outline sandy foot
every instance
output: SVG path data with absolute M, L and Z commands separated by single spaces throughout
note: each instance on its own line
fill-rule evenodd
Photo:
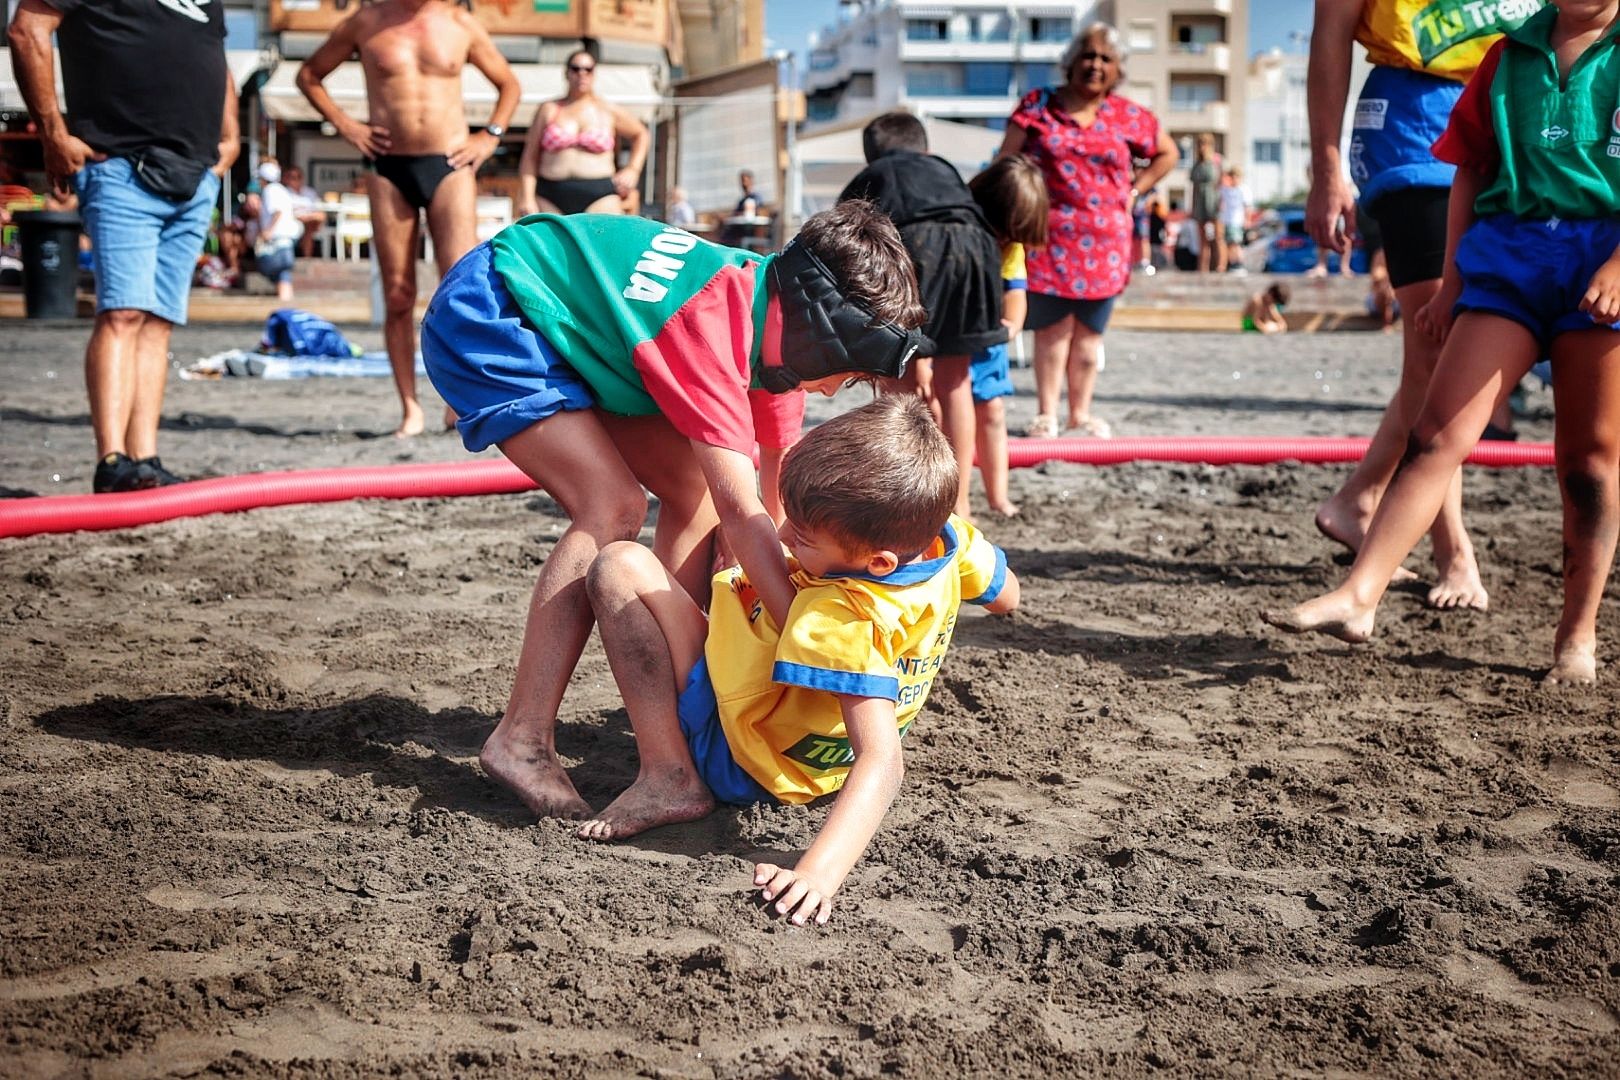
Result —
M 1365 538 L 1365 530 L 1371 519 L 1371 513 L 1363 514 L 1355 508 L 1341 505 L 1336 495 L 1320 505 L 1314 519 L 1315 526 L 1324 537 L 1356 554 Z M 1399 584 L 1417 579 L 1418 575 L 1404 567 L 1397 567 L 1390 579 L 1391 584 Z
M 496 731 L 485 743 L 480 754 L 480 764 L 487 774 L 513 791 L 530 810 L 543 817 L 578 819 L 588 817 L 593 810 L 579 795 L 561 764 L 552 751 Z
M 662 772 L 640 777 L 600 814 L 583 824 L 575 834 L 582 839 L 603 841 L 627 838 L 657 826 L 695 820 L 708 815 L 716 805 L 710 790 L 687 768 L 677 767 Z
M 1579 644 L 1565 643 L 1555 649 L 1554 664 L 1545 677 L 1543 684 L 1547 686 L 1592 686 L 1597 682 L 1595 651 L 1595 645 L 1587 643 Z
M 1427 603 L 1432 607 L 1440 609 L 1469 609 L 1484 611 L 1488 609 L 1489 598 L 1478 571 L 1477 563 L 1471 558 L 1454 560 L 1449 567 L 1441 569 L 1438 582 L 1432 587 L 1427 595 Z
M 1269 609 L 1262 612 L 1263 620 L 1273 626 L 1291 633 L 1322 633 L 1352 644 L 1363 644 L 1371 637 L 1374 623 L 1374 610 L 1363 610 L 1331 593 L 1288 610 Z
M 425 415 L 419 403 L 413 400 L 405 403 L 403 413 L 403 418 L 400 424 L 393 433 L 395 438 L 409 438 L 421 434 L 425 428 Z

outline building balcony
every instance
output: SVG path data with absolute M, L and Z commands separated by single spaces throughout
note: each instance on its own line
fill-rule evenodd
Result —
M 1233 8 L 1232 0 L 1169 0 L 1168 6 L 1171 15 L 1183 15 L 1214 14 L 1231 15 Z
M 900 41 L 900 57 L 902 61 L 994 61 L 1011 62 L 1019 58 L 1020 52 L 1018 44 L 1009 39 L 997 41 L 978 41 L 962 39 L 937 41 L 904 40 Z M 1027 45 L 1023 51 L 1027 56 Z
M 919 113 L 944 118 L 983 119 L 1008 117 L 1018 105 L 1017 95 L 991 96 L 968 95 L 960 93 L 948 93 L 934 94 L 907 91 L 903 100 L 913 104 Z
M 1174 131 L 1227 133 L 1230 129 L 1230 106 L 1225 101 L 1214 101 L 1197 104 L 1172 101 L 1167 109 L 1160 114 L 1163 125 Z
M 1166 67 L 1174 74 L 1229 74 L 1231 70 L 1231 50 L 1229 45 L 1223 42 L 1192 44 L 1177 44 L 1172 46 L 1166 55 Z

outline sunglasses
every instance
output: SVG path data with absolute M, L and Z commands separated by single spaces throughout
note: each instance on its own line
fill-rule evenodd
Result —
M 592 73 L 595 69 L 595 65 L 583 65 L 571 63 L 567 65 L 569 72 L 580 73 Z

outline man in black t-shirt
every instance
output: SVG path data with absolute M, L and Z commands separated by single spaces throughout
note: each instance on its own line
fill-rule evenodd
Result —
M 77 193 L 96 262 L 97 317 L 86 354 L 86 380 L 98 458 L 92 485 L 96 492 L 137 490 L 180 482 L 157 457 L 156 444 L 172 326 L 186 322 L 190 283 L 224 174 L 238 153 L 236 95 L 225 62 L 223 4 L 218 0 L 21 0 L 8 31 L 15 75 L 41 136 L 48 178 L 55 191 Z M 67 118 L 59 106 L 54 83 L 53 35 L 60 46 Z

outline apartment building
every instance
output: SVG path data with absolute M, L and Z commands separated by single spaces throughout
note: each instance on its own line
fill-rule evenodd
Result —
M 1116 22 L 1129 54 L 1120 93 L 1152 109 L 1181 150 L 1181 161 L 1165 183 L 1172 198 L 1184 198 L 1197 135 L 1213 134 L 1217 151 L 1228 165 L 1247 161 L 1246 124 L 1248 0 L 1116 0 Z
M 1008 3 L 1003 0 L 852 0 L 841 5 L 839 23 L 818 36 L 811 49 L 803 84 L 806 97 L 807 131 L 863 118 L 900 106 L 920 115 L 1000 128 L 1026 90 L 1058 81 L 1057 63 L 1075 32 L 1091 22 L 1110 17 L 1112 0 L 1048 0 L 1038 3 Z
M 859 0 L 842 5 L 840 23 L 819 36 L 810 52 L 804 84 L 809 129 L 858 119 L 898 106 L 920 114 L 1000 128 L 1025 91 L 1062 80 L 1057 64 L 1074 33 L 1093 21 L 1114 23 L 1128 52 L 1120 92 L 1152 109 L 1180 146 L 1184 160 L 1168 181 L 1173 198 L 1184 196 L 1195 136 L 1209 131 L 1226 161 L 1245 162 L 1247 0 L 1054 0 L 1011 4 L 989 0 Z
M 1261 203 L 1301 199 L 1309 186 L 1310 149 L 1306 86 L 1308 58 L 1305 53 L 1287 53 L 1275 49 L 1255 56 L 1249 67 L 1246 128 L 1248 136 L 1246 183 L 1252 196 Z M 1364 50 L 1358 44 L 1353 51 L 1351 79 L 1341 137 L 1341 159 L 1348 163 L 1348 147 L 1352 115 L 1363 84 L 1372 67 L 1367 63 Z

